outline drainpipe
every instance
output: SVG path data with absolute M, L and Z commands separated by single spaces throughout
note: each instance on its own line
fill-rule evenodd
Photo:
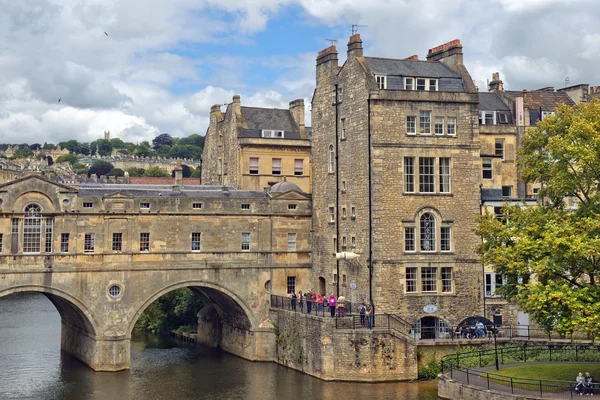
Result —
M 482 280 L 483 286 L 482 284 L 483 290 L 482 294 L 483 296 L 483 317 L 486 318 L 486 298 L 485 287 L 486 283 L 485 276 L 485 266 L 482 262 Z M 480 216 L 483 215 L 483 207 L 484 203 L 483 196 L 483 184 L 480 183 L 479 187 L 480 191 Z
M 335 174 L 336 202 L 335 206 L 336 210 L 336 253 L 340 253 L 340 229 L 339 224 L 340 220 L 339 203 L 339 151 L 338 128 L 338 84 L 335 84 L 335 142 Z M 337 276 L 336 283 L 336 298 L 340 297 L 340 261 L 336 257 L 336 272 Z
M 367 123 L 368 129 L 368 191 L 369 199 L 368 197 L 369 223 L 369 253 L 368 257 L 369 267 L 369 299 L 374 311 L 374 306 L 372 290 L 373 264 L 373 258 L 372 239 L 373 235 L 372 222 L 372 178 L 371 133 L 371 95 L 369 92 L 368 101 L 368 106 L 367 110 L 368 114 L 368 119 Z

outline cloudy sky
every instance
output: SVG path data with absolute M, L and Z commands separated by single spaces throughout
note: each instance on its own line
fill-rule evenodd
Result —
M 340 58 L 344 57 L 351 24 L 368 25 L 360 30 L 367 55 L 403 58 L 417 53 L 423 59 L 429 48 L 459 37 L 464 47 L 466 66 L 483 91 L 493 71 L 499 71 L 507 88 L 520 90 L 546 86 L 563 87 L 568 76 L 570 84 L 585 83 L 600 86 L 600 0 L 28 0 L 24 1 L 0 0 L 0 143 L 55 142 L 66 139 L 89 141 L 99 138 L 105 129 L 127 141 L 139 142 L 165 132 L 178 136 L 205 133 L 210 105 L 230 102 L 233 94 L 241 94 L 244 105 L 284 107 L 295 98 L 311 99 L 314 82 L 315 53 L 329 45 L 326 39 L 337 39 Z

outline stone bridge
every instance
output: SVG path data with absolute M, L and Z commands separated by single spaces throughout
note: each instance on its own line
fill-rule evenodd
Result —
M 275 333 L 269 319 L 269 290 L 284 292 L 288 285 L 310 285 L 310 196 L 295 191 L 285 192 L 239 191 L 231 188 L 202 186 L 172 186 L 101 185 L 74 187 L 59 185 L 39 176 L 29 176 L 0 186 L 0 298 L 18 292 L 42 292 L 56 307 L 62 319 L 61 345 L 63 349 L 98 371 L 115 371 L 129 368 L 131 334 L 137 320 L 149 305 L 163 295 L 179 288 L 188 287 L 201 296 L 206 305 L 200 312 L 200 341 L 251 360 L 274 361 Z

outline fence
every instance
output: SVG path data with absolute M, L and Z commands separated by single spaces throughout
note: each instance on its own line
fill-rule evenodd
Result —
M 512 377 L 477 369 L 495 364 L 497 356 L 499 364 L 508 364 L 532 362 L 585 362 L 600 362 L 600 346 L 586 345 L 553 344 L 547 345 L 531 345 L 526 343 L 522 345 L 472 351 L 449 355 L 442 358 L 441 363 L 442 373 L 467 384 L 507 392 L 513 394 L 538 396 L 544 398 L 559 398 L 572 399 L 574 395 L 580 395 L 588 392 L 597 394 L 600 390 L 600 384 L 596 383 L 589 389 L 581 385 L 576 385 L 575 381 L 561 381 Z

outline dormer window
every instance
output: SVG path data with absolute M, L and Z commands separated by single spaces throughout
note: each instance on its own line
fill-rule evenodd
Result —
M 375 75 L 375 76 L 377 83 L 379 89 L 387 89 L 387 80 L 385 75 Z
M 425 91 L 426 89 L 426 79 L 421 78 L 416 80 L 417 84 L 417 90 L 420 91 Z
M 406 77 L 404 80 L 405 84 L 404 88 L 406 90 L 429 91 L 438 91 L 438 79 L 418 78 Z
M 437 80 L 435 79 L 430 79 L 428 80 L 429 84 L 428 90 L 431 91 L 437 91 Z
M 284 138 L 284 131 L 280 130 L 262 130 L 262 137 L 265 138 Z
M 508 114 L 505 112 L 500 112 L 497 114 L 498 120 L 498 122 L 501 124 L 508 124 Z
M 405 78 L 405 90 L 414 90 L 414 78 L 407 78 L 409 77 Z

